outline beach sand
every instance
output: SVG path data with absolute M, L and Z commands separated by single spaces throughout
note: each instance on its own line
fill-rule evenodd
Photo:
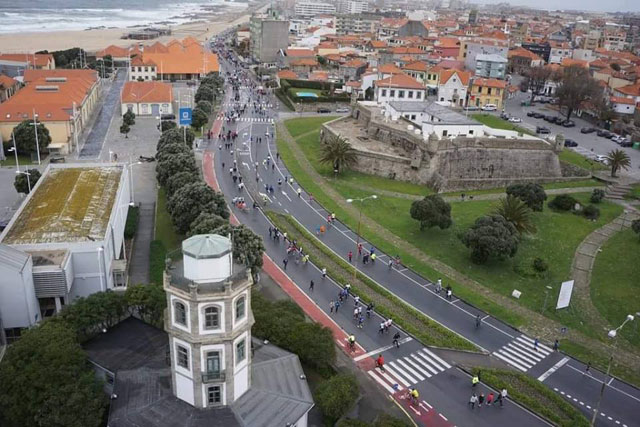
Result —
M 120 39 L 123 34 L 136 30 L 136 28 L 100 29 L 68 31 L 0 34 L 0 53 L 32 53 L 43 50 L 54 51 L 77 47 L 82 48 L 91 53 L 112 45 L 126 47 L 138 42 L 149 44 L 158 41 L 165 43 L 173 39 L 191 36 L 201 41 L 228 28 L 239 24 L 248 22 L 251 12 L 256 8 L 249 8 L 241 11 L 225 13 L 218 15 L 203 16 L 202 21 L 172 26 L 172 35 L 144 41 L 125 39 Z M 260 9 L 267 7 L 263 5 Z

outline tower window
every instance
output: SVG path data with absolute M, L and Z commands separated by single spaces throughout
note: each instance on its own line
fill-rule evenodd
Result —
M 236 301 L 235 308 L 235 320 L 239 320 L 245 317 L 245 297 L 241 297 Z
M 185 347 L 181 346 L 177 346 L 176 348 L 177 360 L 177 365 L 186 369 L 189 369 L 189 364 L 188 351 Z
M 212 329 L 216 329 L 220 327 L 220 320 L 219 311 L 218 307 L 208 307 L 204 310 L 205 322 L 204 327 L 208 330 Z
M 208 404 L 210 405 L 217 404 L 221 403 L 221 386 L 217 385 L 213 385 L 215 386 L 210 386 L 207 388 Z
M 244 339 L 243 339 L 237 343 L 236 344 L 236 357 L 235 364 L 237 365 L 246 359 L 246 344 Z
M 185 305 L 181 302 L 177 301 L 174 304 L 175 322 L 182 325 L 186 326 L 186 309 Z

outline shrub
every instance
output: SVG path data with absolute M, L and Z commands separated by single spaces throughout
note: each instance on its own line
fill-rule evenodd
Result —
M 640 219 L 635 219 L 637 220 L 633 220 L 632 223 L 631 227 L 633 231 L 634 232 L 640 236 Z
M 538 272 L 544 272 L 548 270 L 548 265 L 542 258 L 538 257 L 536 257 L 533 261 L 532 266 L 533 264 L 533 269 Z
M 587 219 L 594 220 L 598 219 L 600 215 L 600 211 L 599 208 L 592 204 L 591 204 L 587 206 L 582 210 L 582 215 L 586 217 Z
M 524 184 L 518 184 L 510 185 L 506 190 L 507 194 L 517 197 L 527 204 L 528 207 L 534 211 L 543 211 L 543 202 L 546 200 L 547 196 L 543 188 L 540 184 L 532 183 L 526 183 Z
M 165 268 L 166 248 L 161 240 L 154 240 L 150 242 L 150 255 L 149 276 L 150 282 L 155 283 L 161 285 L 163 284 L 163 273 Z
M 172 120 L 162 120 L 161 123 L 161 132 L 163 132 L 163 133 L 168 130 L 176 128 L 177 126 L 176 122 Z
M 514 225 L 499 215 L 492 215 L 478 218 L 473 226 L 468 229 L 464 234 L 462 240 L 465 245 L 472 250 L 471 257 L 472 261 L 477 264 L 485 263 L 489 258 L 493 257 L 499 259 L 503 259 L 507 257 L 512 257 L 516 254 L 518 245 L 517 231 Z
M 598 188 L 593 190 L 591 195 L 590 200 L 593 203 L 600 203 L 604 197 L 605 195 L 605 191 L 601 189 Z
M 553 209 L 563 211 L 569 211 L 573 209 L 576 203 L 578 203 L 576 199 L 571 196 L 567 194 L 560 194 L 555 197 L 552 201 L 548 203 L 548 206 Z
M 133 238 L 137 230 L 139 211 L 139 207 L 135 206 L 130 206 L 129 208 L 125 225 L 124 234 L 125 239 L 129 239 Z
M 325 416 L 334 421 L 334 422 L 344 415 L 354 404 L 359 394 L 358 388 L 355 376 L 351 375 L 336 375 L 331 378 L 321 383 L 316 390 L 315 400 Z
M 211 102 L 205 100 L 199 101 L 196 106 L 196 108 L 201 110 L 205 112 L 207 114 L 211 114 L 212 110 L 212 106 Z
M 421 200 L 417 200 L 412 203 L 410 210 L 410 217 L 420 222 L 420 229 L 429 228 L 437 226 L 441 229 L 445 229 L 450 227 L 452 223 L 451 216 L 451 206 L 438 195 L 430 195 Z

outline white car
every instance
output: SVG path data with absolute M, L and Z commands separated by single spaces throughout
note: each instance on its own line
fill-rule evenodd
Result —
M 510 122 L 515 123 L 521 123 L 521 119 L 517 117 L 511 117 L 507 120 Z
M 349 113 L 351 111 L 350 108 L 346 107 L 340 107 L 342 108 L 338 108 L 334 111 L 337 113 Z
M 482 108 L 483 111 L 497 111 L 497 106 L 494 104 L 485 104 Z
M 608 157 L 604 155 L 596 155 L 595 160 L 598 162 L 602 163 L 606 165 L 609 163 Z

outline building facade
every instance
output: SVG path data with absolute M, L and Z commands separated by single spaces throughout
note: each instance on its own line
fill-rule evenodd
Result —
M 506 88 L 506 82 L 502 80 L 486 78 L 475 78 L 471 83 L 469 95 L 469 105 L 473 105 L 477 107 L 482 107 L 488 104 L 492 104 L 496 106 L 499 111 L 503 108 L 503 100 L 505 96 Z
M 368 11 L 369 7 L 368 2 L 360 0 L 337 0 L 337 12 L 341 14 L 360 14 Z
M 505 78 L 508 61 L 506 58 L 500 55 L 490 54 L 478 54 L 475 59 L 475 75 L 479 77 L 503 79 Z
M 302 1 L 300 2 L 296 2 L 294 12 L 296 17 L 305 18 L 311 18 L 318 15 L 325 14 L 336 14 L 336 6 L 330 3 L 311 1 Z
M 280 19 L 273 14 L 267 14 L 263 15 L 253 15 L 250 19 L 250 53 L 255 62 L 270 64 L 277 62 L 279 51 L 286 49 L 289 43 L 289 21 Z
M 452 107 L 465 107 L 467 100 L 467 93 L 470 76 L 467 72 L 455 70 L 445 70 L 440 73 L 440 79 L 438 87 L 438 92 L 437 99 L 440 104 Z
M 380 17 L 375 15 L 359 14 L 340 14 L 335 16 L 335 23 L 336 33 L 339 35 L 368 33 L 376 33 L 378 25 L 380 21 Z

